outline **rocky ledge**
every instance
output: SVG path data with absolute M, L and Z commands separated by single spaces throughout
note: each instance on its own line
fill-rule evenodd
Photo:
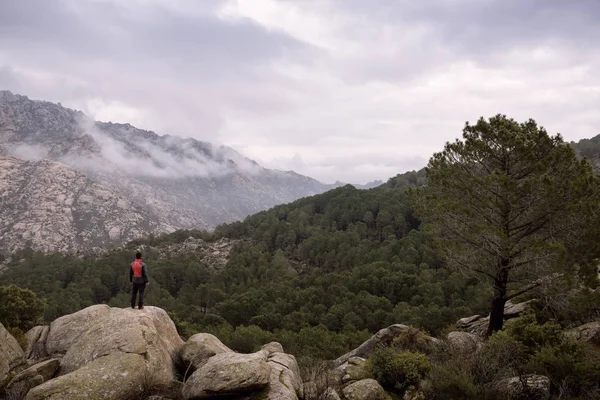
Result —
M 158 307 L 147 307 L 142 310 L 114 308 L 104 305 L 96 305 L 57 319 L 48 326 L 36 326 L 25 334 L 26 344 L 23 349 L 0 323 L 0 398 L 35 400 L 103 399 L 124 400 L 130 399 L 155 400 L 221 399 L 236 400 L 296 400 L 300 399 L 341 400 L 387 400 L 391 398 L 369 372 L 367 359 L 377 347 L 389 345 L 411 327 L 397 323 L 381 330 L 355 349 L 330 362 L 328 366 L 303 380 L 295 356 L 285 353 L 280 343 L 267 343 L 257 352 L 250 354 L 237 353 L 227 347 L 215 336 L 205 333 L 195 334 L 186 341 L 182 340 L 167 313 Z M 465 318 L 456 324 L 469 331 L 450 332 L 445 340 L 426 336 L 423 342 L 429 349 L 455 347 L 467 354 L 476 354 L 483 341 L 479 334 L 484 316 Z M 519 398 L 525 393 L 535 393 L 541 399 L 548 399 L 550 382 L 546 376 L 529 375 L 518 377 L 507 376 L 497 383 L 497 390 L 511 398 Z M 568 335 L 585 342 L 599 343 L 600 322 L 594 322 L 569 331 Z M 426 399 L 418 387 L 411 387 L 405 392 L 403 400 Z M 510 319 L 518 319 L 526 304 L 507 304 Z
M 303 397 L 303 387 L 297 362 L 293 355 L 285 354 L 279 343 L 269 343 L 256 353 L 242 354 L 232 351 L 211 334 L 199 333 L 185 342 L 181 339 L 172 321 L 164 310 L 156 307 L 146 307 L 142 310 L 113 308 L 105 305 L 97 305 L 57 319 L 49 326 L 38 326 L 26 333 L 27 346 L 24 351 L 12 336 L 0 324 L 0 398 L 3 390 L 7 398 L 32 400 L 87 399 L 205 399 L 223 396 L 232 399 L 284 399 L 295 400 Z

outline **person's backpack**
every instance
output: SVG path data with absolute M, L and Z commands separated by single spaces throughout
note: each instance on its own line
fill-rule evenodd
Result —
M 144 262 L 140 259 L 136 259 L 132 264 L 131 266 L 133 271 L 133 276 L 139 278 L 143 276 L 143 267 L 142 262 Z

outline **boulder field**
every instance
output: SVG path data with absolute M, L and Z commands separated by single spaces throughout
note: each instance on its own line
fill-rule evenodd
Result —
M 43 400 L 90 399 L 208 399 L 218 397 L 233 399 L 301 399 L 303 387 L 298 365 L 294 356 L 285 353 L 279 343 L 268 343 L 259 351 L 252 354 L 240 354 L 229 349 L 213 335 L 202 333 L 194 335 L 186 343 L 181 339 L 173 322 L 164 310 L 156 307 L 146 307 L 142 310 L 114 308 L 104 305 L 96 305 L 57 319 L 48 326 L 38 326 L 26 333 L 27 345 L 25 351 L 1 324 L 0 327 L 0 395 L 12 399 Z
M 295 356 L 285 353 L 281 344 L 274 342 L 266 344 L 257 352 L 249 354 L 237 353 L 226 346 L 216 337 L 207 333 L 194 334 L 186 342 L 180 337 L 173 322 L 163 309 L 148 306 L 142 310 L 114 308 L 104 305 L 95 305 L 55 320 L 48 326 L 36 326 L 25 334 L 26 343 L 22 346 L 0 323 L 0 398 L 14 400 L 67 400 L 71 399 L 108 400 L 183 400 L 206 399 L 249 400 L 337 400 L 382 400 L 391 398 L 369 373 L 367 360 L 376 347 L 388 345 L 409 327 L 405 325 L 395 324 L 381 330 L 355 349 L 329 362 L 328 368 L 303 381 Z M 461 319 L 457 324 L 463 331 L 450 332 L 445 340 L 427 337 L 430 346 L 450 345 L 468 353 L 479 351 L 485 318 L 480 315 Z M 498 383 L 504 392 L 514 392 L 517 397 L 524 387 L 540 393 L 544 399 L 549 389 L 549 378 L 532 375 L 524 379 L 510 378 Z M 566 334 L 585 342 L 599 343 L 599 322 L 594 322 L 572 330 Z M 425 399 L 417 387 L 405 392 L 404 400 Z M 517 318 L 525 308 L 524 304 L 508 304 L 512 311 L 508 318 Z

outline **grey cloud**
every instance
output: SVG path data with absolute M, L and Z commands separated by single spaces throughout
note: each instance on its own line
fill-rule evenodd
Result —
M 251 72 L 250 66 L 263 63 L 280 56 L 285 49 L 292 50 L 307 46 L 285 35 L 270 32 L 250 21 L 226 22 L 217 19 L 212 15 L 190 16 L 164 8 L 150 8 L 144 18 L 128 13 L 114 2 L 69 2 L 57 0 L 7 0 L 0 14 L 0 42 L 4 46 L 16 47 L 24 43 L 43 45 L 75 58 L 98 59 L 110 58 L 114 62 L 122 64 L 129 63 L 145 70 L 155 70 L 166 64 L 169 68 L 187 76 L 202 74 L 233 76 Z
M 340 69 L 349 81 L 365 82 L 376 76 L 380 80 L 405 82 L 435 70 L 442 70 L 453 62 L 469 60 L 487 66 L 511 65 L 523 61 L 515 58 L 507 58 L 506 54 L 515 49 L 520 49 L 525 53 L 541 46 L 579 51 L 563 61 L 572 65 L 586 60 L 590 51 L 596 51 L 600 36 L 600 2 L 593 0 L 508 0 L 504 1 L 488 0 L 435 0 L 413 1 L 408 0 L 369 2 L 358 0 L 337 0 L 336 4 L 339 8 L 368 19 L 370 24 L 383 24 L 398 30 L 398 43 L 406 35 L 421 31 L 419 39 L 399 47 L 391 46 L 388 54 Z
M 41 67 L 48 72 L 76 76 L 91 84 L 84 87 L 58 82 L 46 90 L 30 83 L 27 76 L 17 72 L 4 87 L 14 91 L 51 100 L 65 102 L 71 99 L 73 107 L 82 108 L 86 106 L 80 99 L 87 97 L 117 99 L 161 112 L 163 124 L 145 127 L 160 130 L 169 128 L 169 133 L 197 137 L 214 141 L 219 139 L 217 133 L 223 123 L 222 109 L 232 108 L 252 113 L 279 112 L 292 108 L 290 102 L 277 86 L 277 78 L 266 72 L 270 62 L 287 52 L 307 54 L 314 50 L 282 33 L 271 32 L 251 21 L 222 21 L 211 12 L 223 1 L 187 2 L 195 13 L 173 9 L 168 2 L 129 9 L 123 8 L 123 3 L 107 1 L 7 0 L 0 15 L 0 65 L 16 66 Z
M 324 37 L 327 46 L 311 41 L 280 25 L 268 26 L 250 17 L 224 18 L 216 12 L 229 0 L 127 0 L 3 0 L 0 12 L 0 86 L 32 97 L 54 101 L 95 114 L 97 102 L 116 108 L 131 108 L 143 127 L 164 134 L 187 136 L 249 149 L 269 166 L 288 167 L 329 182 L 383 179 L 404 169 L 419 168 L 444 142 L 460 135 L 464 121 L 503 112 L 520 119 L 534 117 L 551 132 L 560 131 L 570 140 L 597 134 L 600 81 L 595 72 L 600 66 L 600 3 L 596 0 L 431 0 L 427 1 L 393 0 L 370 1 L 356 0 L 277 0 L 270 5 L 296 5 L 293 13 L 314 12 L 331 38 Z M 540 46 L 554 53 L 537 59 L 531 52 Z M 108 120 L 128 114 L 106 112 Z M 332 44 L 348 45 L 347 49 L 332 48 Z M 251 3 L 258 9 L 266 0 Z

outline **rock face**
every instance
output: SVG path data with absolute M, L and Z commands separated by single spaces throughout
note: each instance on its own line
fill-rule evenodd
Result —
M 0 387 L 2 387 L 4 383 L 9 376 L 9 373 L 24 364 L 24 353 L 15 338 L 6 330 L 4 326 L 0 322 Z
M 483 337 L 486 333 L 489 322 L 489 316 L 484 317 L 479 315 L 463 318 L 457 321 L 456 325 L 457 327 L 466 331 L 479 337 Z M 526 310 L 531 301 L 532 300 L 520 303 L 512 303 L 511 301 L 507 301 L 505 305 L 504 314 L 505 323 L 513 319 L 518 318 L 520 314 Z
M 109 315 L 111 308 L 106 305 L 95 305 L 75 313 L 61 317 L 52 322 L 46 342 L 46 353 L 53 354 L 64 355 L 71 346 L 89 329 L 94 326 L 97 321 L 102 319 Z
M 118 352 L 100 358 L 71 373 L 53 379 L 31 389 L 27 395 L 25 400 L 44 400 L 77 399 L 91 398 L 117 400 L 131 398 L 143 391 L 144 387 L 145 377 L 149 372 L 143 355 Z
M 480 337 L 468 332 L 459 332 L 456 331 L 448 333 L 447 338 L 448 342 L 453 346 L 463 351 L 468 352 L 472 352 L 476 350 L 481 343 Z
M 213 335 L 206 333 L 199 333 L 189 338 L 187 342 L 182 347 L 180 356 L 186 368 L 190 365 L 194 370 L 199 368 L 206 363 L 208 359 L 218 354 L 232 351 Z
M 25 357 L 29 360 L 38 360 L 43 358 L 47 356 L 46 351 L 46 342 L 47 338 L 50 328 L 49 326 L 36 326 L 30 330 L 24 335 L 27 340 L 27 347 L 25 351 Z
M 173 323 L 164 310 L 154 307 L 146 307 L 142 310 L 111 308 L 105 305 L 96 305 L 57 319 L 49 327 L 36 327 L 28 333 L 32 346 L 43 347 L 43 353 L 60 358 L 59 376 L 53 379 L 47 380 L 48 374 L 37 373 L 45 378 L 29 391 L 27 399 L 99 398 L 106 399 L 117 399 L 128 398 L 144 391 L 148 386 L 157 387 L 168 387 L 176 376 L 174 361 L 178 356 L 183 343 L 177 332 Z
M 11 251 L 26 245 L 48 252 L 63 252 L 79 248 L 90 248 L 98 244 L 130 241 L 148 232 L 159 232 L 167 230 L 168 226 L 160 223 L 158 219 L 141 206 L 134 203 L 114 188 L 88 179 L 84 174 L 57 162 L 48 160 L 26 161 L 11 157 L 0 157 L 0 197 L 3 205 L 0 209 L 0 249 Z
M 56 374 L 60 367 L 60 359 L 51 359 L 31 366 L 24 371 L 16 375 L 7 385 L 6 392 L 9 398 L 18 399 L 24 398 L 30 389 L 52 379 Z
M 242 354 L 230 352 L 221 353 L 212 357 L 199 369 L 195 371 L 185 383 L 183 393 L 185 399 L 200 399 L 228 395 L 238 395 L 257 391 L 266 387 L 269 382 L 271 370 L 267 363 L 268 353 L 263 351 L 251 354 Z
M 379 384 L 375 379 L 364 379 L 346 386 L 343 390 L 344 397 L 348 400 L 390 400 L 390 397 Z
M 551 383 L 549 377 L 538 375 L 524 375 L 526 376 L 509 378 L 501 381 L 496 384 L 496 388 L 498 391 L 509 399 L 520 399 L 525 398 L 533 400 L 547 400 L 550 396 L 550 391 Z
M 383 329 L 382 329 L 369 339 L 363 343 L 357 348 L 345 354 L 334 361 L 335 366 L 340 366 L 348 361 L 352 357 L 368 358 L 369 356 L 376 347 L 380 345 L 387 345 L 391 344 L 392 340 L 398 336 L 403 330 L 408 329 L 408 325 L 396 324 Z
M 600 321 L 597 321 L 582 325 L 568 331 L 567 335 L 577 340 L 589 343 L 600 346 Z
M 230 148 L 168 135 L 162 136 L 124 124 L 94 122 L 82 113 L 48 102 L 36 101 L 5 91 L 0 91 L 0 154 L 2 161 L 0 180 L 0 197 L 8 207 L 3 207 L 0 230 L 0 252 L 29 244 L 39 250 L 77 250 L 92 246 L 114 245 L 127 241 L 132 237 L 171 231 L 180 228 L 211 228 L 221 223 L 238 220 L 264 209 L 310 195 L 317 194 L 341 185 L 328 185 L 295 173 L 265 169 Z
M 267 362 L 271 369 L 271 373 L 269 379 L 269 387 L 266 399 L 271 400 L 296 400 L 303 397 L 303 383 L 300 375 L 300 371 L 296 360 L 293 355 L 286 354 L 281 351 L 271 352 L 268 358 Z
M 367 360 L 363 358 L 359 357 L 351 357 L 348 362 L 344 364 L 345 368 L 343 369 L 344 373 L 342 380 L 343 383 L 365 379 L 370 377 L 366 367 Z

